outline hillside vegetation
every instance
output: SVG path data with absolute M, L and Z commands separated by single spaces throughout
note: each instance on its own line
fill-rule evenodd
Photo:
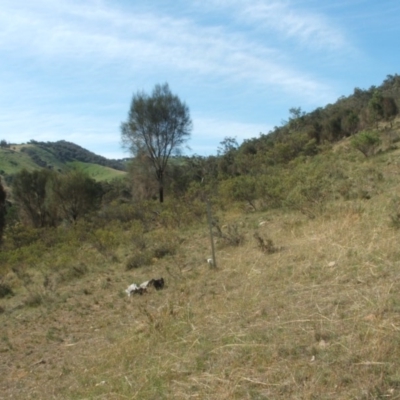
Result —
M 364 105 L 351 108 L 360 120 L 356 131 L 330 138 L 321 129 L 319 139 L 309 136 L 309 114 L 303 115 L 299 109 L 292 110 L 290 120 L 270 133 L 237 146 L 234 138 L 226 138 L 217 157 L 190 157 L 169 165 L 166 199 L 162 205 L 152 199 L 151 171 L 145 163 L 135 159 L 128 170 L 129 179 L 103 185 L 98 205 L 72 220 L 61 215 L 38 228 L 22 212 L 5 227 L 0 257 L 0 392 L 5 399 L 292 399 L 400 399 L 400 249 L 400 119 L 397 113 L 374 115 L 372 111 L 377 89 L 384 100 L 389 92 L 376 88 L 363 94 Z M 162 290 L 149 289 L 146 294 L 126 296 L 127 286 L 163 276 L 167 286 Z M 211 251 L 206 202 L 209 201 L 216 252 L 216 265 L 207 264 Z M 46 212 L 52 212 L 56 203 L 43 196 Z M 391 104 L 398 107 L 399 97 L 393 88 Z M 344 99 L 324 110 L 338 109 Z M 397 75 L 389 79 L 394 86 L 399 82 Z M 58 180 L 50 181 L 56 195 Z
M 120 160 L 109 160 L 72 143 L 64 141 L 52 142 L 39 142 L 32 140 L 27 144 L 11 144 L 4 141 L 0 141 L 0 173 L 7 182 L 11 182 L 14 175 L 23 169 L 30 171 L 36 170 L 47 169 L 62 172 L 68 171 L 72 167 L 77 168 L 81 168 L 87 172 L 95 179 L 101 181 L 114 179 L 122 176 L 126 170 L 126 163 Z

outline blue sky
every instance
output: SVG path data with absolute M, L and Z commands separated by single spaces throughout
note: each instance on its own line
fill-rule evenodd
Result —
M 193 131 L 186 154 L 215 155 L 220 142 L 227 136 L 236 137 L 238 142 L 267 132 L 288 118 L 290 107 L 300 107 L 307 112 L 334 102 L 342 95 L 347 96 L 357 87 L 364 89 L 381 84 L 388 74 L 400 73 L 400 55 L 398 42 L 400 35 L 400 2 L 396 0 L 338 0 L 332 1 L 310 0 L 112 0 L 0 0 L 0 138 L 15 143 L 27 142 L 31 139 L 42 141 L 68 140 L 107 158 L 120 158 L 130 156 L 121 146 L 120 124 L 126 120 L 132 96 L 139 90 L 150 93 L 156 83 L 168 83 L 172 92 L 188 104 L 193 122 Z

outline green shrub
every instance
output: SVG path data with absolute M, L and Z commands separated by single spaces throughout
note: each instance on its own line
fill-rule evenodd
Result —
M 377 131 L 362 131 L 352 137 L 351 142 L 352 147 L 359 151 L 366 157 L 368 157 L 375 154 L 376 150 L 381 143 L 381 139 Z
M 298 210 L 311 218 L 315 218 L 319 214 L 324 211 L 326 202 L 337 197 L 339 191 L 338 187 L 346 177 L 339 165 L 332 168 L 332 160 L 327 156 L 321 155 L 309 160 L 299 160 L 291 166 L 281 184 L 284 186 L 287 193 L 282 202 L 283 205 L 292 209 Z
M 95 247 L 101 252 L 107 251 L 108 250 L 113 249 L 118 246 L 119 242 L 117 233 L 117 227 L 113 226 L 106 229 L 98 229 L 93 233 L 92 238 L 92 242 Z
M 241 202 L 245 202 L 249 204 L 255 211 L 256 207 L 257 192 L 256 188 L 257 184 L 257 179 L 252 176 L 238 176 L 221 182 L 220 187 L 220 194 L 223 199 L 225 199 L 225 202 L 229 204 L 236 201 Z
M 8 229 L 6 233 L 6 237 L 7 241 L 6 240 L 5 246 L 13 248 L 19 248 L 30 245 L 40 240 L 40 230 L 22 225 L 21 223 L 16 225 L 12 226 Z
M 257 197 L 262 201 L 263 207 L 268 209 L 281 207 L 283 199 L 287 196 L 288 191 L 290 188 L 290 184 L 286 182 L 288 182 L 287 172 L 285 168 L 281 167 L 282 168 L 271 168 L 269 173 L 261 175 L 257 180 L 257 184 L 256 188 L 257 192 Z

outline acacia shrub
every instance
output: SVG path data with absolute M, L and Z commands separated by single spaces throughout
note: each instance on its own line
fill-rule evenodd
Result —
M 375 154 L 377 149 L 381 142 L 380 134 L 376 131 L 370 131 L 366 130 L 354 135 L 351 139 L 351 143 L 352 147 L 359 151 L 366 157 L 371 156 Z
M 311 159 L 299 160 L 291 166 L 286 175 L 286 179 L 282 179 L 282 184 L 286 186 L 286 195 L 282 201 L 282 205 L 289 208 L 298 210 L 313 219 L 324 210 L 327 202 L 335 199 L 338 195 L 338 187 L 342 181 L 347 179 L 346 175 L 338 163 L 335 163 L 331 156 L 321 154 Z
M 86 173 L 80 170 L 73 170 L 65 174 L 53 174 L 51 181 L 51 193 L 52 199 L 57 205 L 62 217 L 67 220 L 74 223 L 79 219 L 91 212 L 99 209 L 101 202 L 101 185 L 98 183 Z
M 253 176 L 249 175 L 243 175 L 224 180 L 220 183 L 219 188 L 219 193 L 221 198 L 226 204 L 230 204 L 234 202 L 246 202 L 256 211 L 257 189 L 257 178 Z
M 291 188 L 291 184 L 289 178 L 289 169 L 284 166 L 268 167 L 268 172 L 257 177 L 257 183 L 256 190 L 258 199 L 260 199 L 263 209 L 271 209 L 283 207 L 283 202 Z

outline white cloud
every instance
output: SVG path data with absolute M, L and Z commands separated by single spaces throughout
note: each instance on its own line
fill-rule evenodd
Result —
M 265 31 L 272 30 L 276 31 L 284 38 L 289 38 L 306 47 L 326 51 L 349 50 L 349 43 L 343 31 L 325 16 L 316 12 L 312 12 L 301 8 L 292 1 L 288 0 L 253 0 L 249 1 L 237 0 L 201 0 L 196 3 L 201 7 L 208 7 L 231 11 L 238 22 L 244 23 L 257 29 Z
M 283 56 L 278 50 L 259 43 L 246 36 L 220 28 L 200 26 L 192 20 L 175 18 L 140 12 L 124 13 L 96 2 L 94 10 L 85 3 L 41 1 L 40 5 L 49 7 L 41 10 L 38 5 L 19 9 L 16 17 L 10 22 L 7 13 L 0 14 L 0 22 L 5 28 L 0 45 L 8 50 L 21 51 L 21 47 L 33 57 L 52 58 L 59 62 L 64 59 L 74 60 L 78 59 L 93 65 L 121 62 L 127 70 L 147 70 L 151 64 L 152 69 L 162 71 L 166 68 L 190 74 L 215 75 L 232 82 L 245 81 L 255 84 L 272 85 L 291 92 L 308 94 L 326 92 L 324 85 L 292 67 L 288 68 L 283 61 Z M 315 21 L 307 30 L 300 24 L 300 19 L 290 14 L 281 21 L 282 30 L 286 30 L 285 25 L 291 26 L 294 34 L 306 34 L 314 37 L 317 29 Z M 249 18 L 253 19 L 268 14 L 271 6 L 267 7 L 263 2 L 259 2 L 254 6 L 246 6 L 241 8 Z M 269 17 L 270 22 L 280 19 L 280 14 L 285 14 L 286 9 L 273 2 L 272 13 Z
M 303 45 L 310 47 L 316 47 L 320 50 L 340 50 L 347 49 L 348 45 L 342 32 L 331 24 L 324 16 L 300 10 L 294 9 L 289 2 L 272 2 L 258 1 L 249 6 L 245 10 L 245 14 L 250 21 L 263 21 L 271 28 L 276 30 L 281 34 L 300 42 Z

